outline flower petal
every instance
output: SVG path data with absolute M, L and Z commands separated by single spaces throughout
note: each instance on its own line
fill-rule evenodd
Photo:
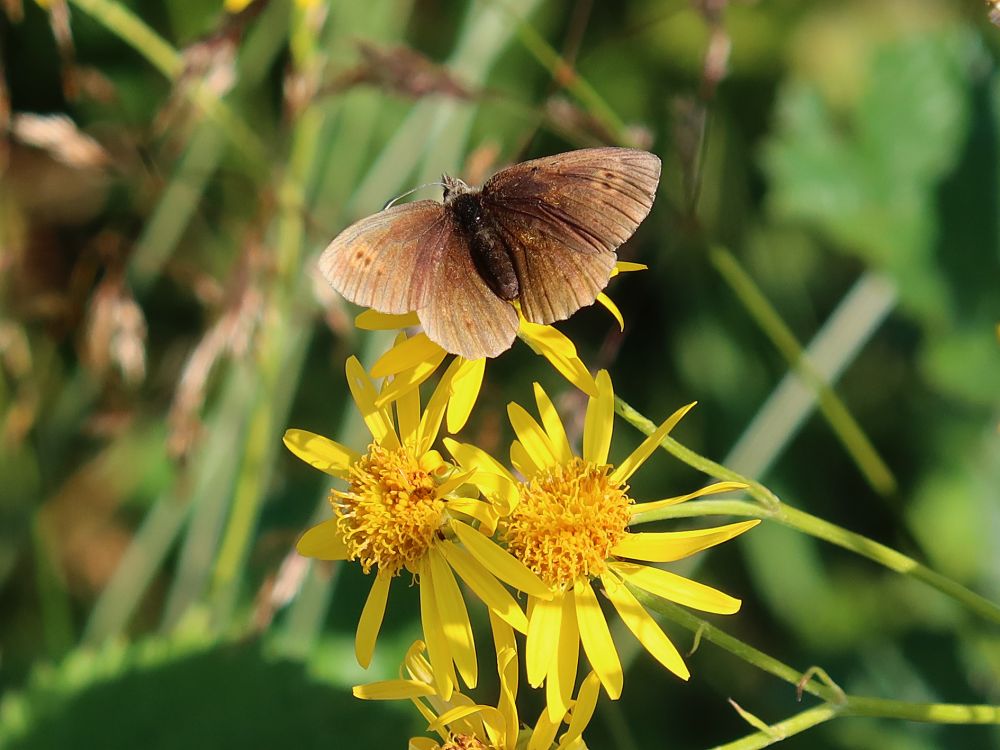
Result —
M 577 698 L 573 706 L 569 727 L 560 740 L 557 750 L 565 750 L 571 747 L 576 747 L 572 744 L 580 737 L 592 718 L 600 692 L 600 681 L 595 672 L 591 672 L 584 680 L 578 692 Z
M 589 400 L 585 418 L 583 442 L 583 458 L 599 465 L 606 464 L 612 436 L 614 411 L 614 394 L 611 380 L 606 370 L 600 370 L 595 380 L 598 394 Z
M 419 388 L 412 388 L 399 395 L 395 402 L 395 406 L 400 439 L 404 444 L 415 447 L 416 443 L 420 420 L 420 395 Z
M 640 444 L 611 474 L 610 481 L 615 484 L 625 483 L 632 475 L 645 461 L 660 444 L 666 436 L 679 422 L 688 411 L 697 403 L 693 402 L 676 411 L 653 432 L 643 440 Z
M 630 514 L 634 516 L 639 514 L 653 511 L 679 504 L 699 497 L 741 490 L 746 488 L 747 484 L 740 482 L 724 481 L 708 485 L 688 494 L 655 501 L 634 504 L 629 507 Z
M 444 634 L 449 643 L 449 648 L 459 673 L 466 685 L 472 689 L 476 686 L 478 677 L 477 660 L 471 625 L 465 603 L 451 569 L 439 550 L 432 546 L 427 555 L 430 567 L 433 572 L 433 587 Z
M 447 428 L 449 433 L 455 433 L 461 430 L 466 423 L 479 394 L 485 370 L 486 359 L 468 360 L 459 358 L 460 362 L 459 368 L 452 380 L 451 391 L 451 397 L 448 403 L 446 419 Z
M 466 470 L 477 470 L 500 475 L 516 485 L 516 480 L 504 466 L 486 452 L 476 446 L 466 443 L 461 443 L 451 438 L 446 437 L 443 441 L 446 448 L 458 463 Z
M 346 560 L 348 555 L 346 546 L 337 525 L 337 519 L 333 518 L 322 522 L 303 533 L 296 545 L 296 551 L 302 556 L 324 560 Z
M 689 679 L 690 673 L 678 651 L 656 622 L 646 611 L 625 585 L 612 574 L 606 573 L 601 576 L 606 593 L 622 620 L 648 652 L 670 671 L 682 679 Z
M 460 498 L 450 498 L 447 503 L 447 507 L 450 513 L 465 516 L 478 522 L 478 527 L 485 535 L 492 536 L 495 532 L 500 517 L 492 503 L 476 499 Z
M 758 519 L 714 527 L 676 532 L 630 533 L 612 550 L 613 554 L 619 557 L 652 562 L 673 562 L 734 538 L 760 523 Z
M 616 320 L 620 327 L 620 331 L 624 332 L 624 320 L 621 312 L 617 306 L 609 296 L 602 292 L 597 295 L 596 300 L 608 310 Z
M 531 457 L 534 463 L 542 469 L 557 464 L 553 449 L 546 433 L 524 408 L 515 403 L 509 403 L 507 409 L 508 415 L 512 426 L 519 440 Z
M 333 476 L 345 479 L 348 475 L 350 465 L 359 460 L 360 456 L 358 452 L 320 435 L 308 431 L 296 429 L 290 429 L 285 432 L 283 439 L 284 444 L 293 454 L 313 467 Z
M 510 453 L 510 461 L 515 470 L 525 477 L 529 478 L 535 475 L 540 470 L 526 449 L 517 439 L 511 442 Z
M 711 587 L 665 570 L 644 565 L 617 562 L 611 564 L 611 568 L 627 582 L 656 596 L 697 610 L 719 614 L 733 614 L 740 610 L 741 601 Z
M 648 266 L 644 264 L 618 260 L 615 265 L 610 276 L 612 278 L 620 273 L 631 272 L 642 270 L 647 270 Z
M 519 733 L 519 725 L 516 702 L 518 679 L 518 662 L 516 649 L 512 648 L 498 649 L 497 665 L 500 682 L 500 693 L 497 708 L 505 720 L 504 735 L 496 745 L 505 748 L 513 748 Z
M 539 598 L 546 599 L 552 596 L 551 592 L 538 576 L 498 545 L 480 532 L 465 524 L 453 520 L 451 528 L 470 554 L 499 579 L 508 583 L 517 590 Z
M 416 680 L 406 680 L 398 679 L 375 682 L 362 685 L 354 686 L 352 690 L 354 697 L 364 700 L 390 700 L 411 699 L 436 695 L 433 686 Z
M 623 686 L 623 671 L 606 620 L 590 584 L 588 580 L 582 579 L 576 582 L 573 592 L 581 643 L 594 672 L 598 674 L 601 682 L 611 699 L 616 700 L 620 697 Z
M 446 701 L 450 700 L 457 682 L 448 640 L 445 635 L 442 621 L 439 615 L 434 586 L 433 576 L 429 561 L 426 556 L 419 562 L 419 597 L 422 628 L 434 677 L 434 685 L 439 696 Z
M 550 667 L 546 682 L 546 707 L 550 720 L 558 723 L 565 715 L 571 702 L 576 680 L 580 647 L 580 637 L 575 609 L 574 597 L 564 595 L 558 640 L 550 646 L 555 652 L 554 661 Z
M 542 711 L 533 729 L 528 743 L 527 750 L 549 750 L 554 742 L 558 731 L 561 726 L 561 718 L 553 722 L 546 711 Z
M 521 318 L 518 335 L 537 353 L 545 357 L 559 373 L 579 389 L 592 396 L 597 395 L 597 389 L 592 376 L 579 358 L 575 346 L 566 336 L 551 326 L 532 323 Z
M 435 441 L 446 411 L 451 391 L 451 383 L 461 365 L 461 358 L 454 358 L 440 378 L 429 400 L 421 420 L 418 436 L 417 451 L 428 450 Z
M 492 612 L 521 633 L 527 633 L 528 621 L 520 607 L 511 595 L 486 568 L 464 549 L 447 540 L 440 543 L 442 553 L 454 570 L 485 605 Z
M 476 471 L 461 471 L 455 470 L 449 478 L 436 487 L 435 492 L 435 498 L 439 499 L 446 496 L 460 487 L 464 484 L 469 483 L 471 478 L 475 475 Z
M 355 327 L 364 330 L 393 330 L 419 326 L 419 320 L 415 312 L 403 314 L 388 314 L 369 309 L 359 314 L 355 319 Z
M 572 459 L 573 455 L 564 427 L 557 411 L 541 385 L 535 382 L 533 388 L 539 414 L 553 450 L 556 460 L 563 465 Z
M 405 369 L 394 375 L 392 379 L 379 395 L 376 400 L 376 405 L 382 407 L 412 390 L 417 388 L 434 373 L 445 357 L 447 353 L 442 349 L 432 356 L 409 369 Z
M 556 653 L 551 644 L 557 642 L 561 628 L 561 619 L 563 608 L 563 595 L 557 595 L 550 601 L 534 599 L 531 606 L 526 643 L 525 665 L 528 682 L 533 687 L 538 687 L 546 677 L 555 661 Z
M 368 596 L 358 624 L 355 641 L 355 653 L 359 665 L 367 669 L 370 663 L 379 631 L 383 620 L 391 578 L 390 574 L 379 571 L 376 576 Z
M 391 419 L 387 410 L 377 407 L 375 403 L 378 394 L 373 384 L 357 358 L 352 356 L 346 361 L 345 368 L 349 388 L 361 414 L 372 435 L 378 444 L 391 450 L 396 449 L 400 447 Z
M 401 333 L 401 338 L 371 366 L 371 377 L 380 378 L 398 374 L 417 367 L 422 363 L 433 361 L 439 363 L 444 357 L 442 348 L 427 337 L 425 333 L 421 332 L 407 338 Z

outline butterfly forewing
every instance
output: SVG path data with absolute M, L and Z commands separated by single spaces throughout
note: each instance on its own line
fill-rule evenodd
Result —
M 416 310 L 424 305 L 433 274 L 448 241 L 446 235 L 452 228 L 444 207 L 438 202 L 425 200 L 395 206 L 356 222 L 335 238 L 322 254 L 319 263 L 321 272 L 334 288 L 350 301 L 384 313 L 399 314 Z
M 519 281 L 521 310 L 529 321 L 547 323 L 566 318 L 581 307 L 592 304 L 607 282 L 616 259 L 614 251 L 633 234 L 650 210 L 660 175 L 660 160 L 645 151 L 619 148 L 583 149 L 521 163 L 500 172 L 486 182 L 481 193 L 482 204 L 504 238 Z
M 429 282 L 425 304 L 416 311 L 427 336 L 448 351 L 469 359 L 497 356 L 510 347 L 518 329 L 518 319 L 514 308 L 493 293 L 475 267 L 466 238 L 449 219 L 450 230 L 442 233 L 444 240 L 439 263 Z

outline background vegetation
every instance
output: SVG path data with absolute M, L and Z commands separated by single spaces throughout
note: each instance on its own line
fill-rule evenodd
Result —
M 358 672 L 351 643 L 366 584 L 358 570 L 310 565 L 290 552 L 298 534 L 323 507 L 328 482 L 280 447 L 285 427 L 307 428 L 362 447 L 365 433 L 350 411 L 342 361 L 353 352 L 370 364 L 388 340 L 354 330 L 351 310 L 313 272 L 316 255 L 339 230 L 403 190 L 448 172 L 476 181 L 507 162 L 598 143 L 634 144 L 659 153 L 665 171 L 653 213 L 620 255 L 651 267 L 611 282 L 627 323 L 624 335 L 597 306 L 562 324 L 590 366 L 611 368 L 619 394 L 654 421 L 694 398 L 701 402 L 675 435 L 687 446 L 761 480 L 790 504 L 907 553 L 994 601 L 1000 600 L 1000 32 L 975 0 L 696 1 L 378 0 L 373 2 L 258 0 L 238 14 L 206 0 L 5 0 L 0 25 L 0 640 L 0 747 L 400 747 L 421 726 L 409 705 L 361 704 L 349 697 L 350 684 L 391 675 L 417 630 L 415 592 L 400 595 L 369 674 Z M 768 523 L 699 561 L 698 578 L 744 598 L 743 612 L 715 624 L 800 670 L 819 664 L 849 693 L 928 702 L 1000 703 L 1000 641 L 997 624 L 916 581 L 778 524 Z M 753 732 L 726 698 L 770 723 L 801 711 L 794 688 L 703 642 L 686 685 L 637 655 L 619 703 L 602 702 L 587 737 L 592 748 L 707 747 Z M 949 726 L 854 718 L 834 721 L 785 741 L 787 748 L 988 748 L 1000 746 L 997 726 Z M 583 401 L 521 343 L 488 369 L 484 395 L 464 436 L 498 452 L 510 436 L 501 406 L 529 398 L 532 379 L 560 392 L 562 413 L 580 418 Z M 663 453 L 634 478 L 634 496 L 653 499 L 694 489 L 704 478 Z M 811 347 L 805 387 L 795 378 L 796 340 Z M 622 422 L 615 453 L 624 456 L 641 436 Z M 666 626 L 686 651 L 691 634 Z

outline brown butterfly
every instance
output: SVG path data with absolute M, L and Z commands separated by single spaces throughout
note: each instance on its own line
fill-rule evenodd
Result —
M 425 200 L 394 206 L 353 224 L 334 239 L 320 258 L 320 270 L 335 289 L 352 302 L 385 313 L 397 314 L 415 311 L 428 337 L 450 352 L 471 359 L 496 356 L 510 347 L 518 329 L 518 314 L 511 302 L 518 300 L 523 317 L 532 322 L 546 324 L 567 318 L 579 308 L 592 304 L 607 283 L 616 261 L 615 250 L 633 234 L 650 210 L 660 175 L 660 159 L 647 151 L 622 148 L 599 148 L 578 150 L 516 164 L 495 174 L 479 189 L 447 175 L 443 176 L 444 202 Z

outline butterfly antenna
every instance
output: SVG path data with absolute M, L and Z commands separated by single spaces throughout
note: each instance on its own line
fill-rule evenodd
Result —
M 427 187 L 436 186 L 445 187 L 443 182 L 438 181 L 436 182 L 431 182 L 419 185 L 395 197 L 387 202 L 382 209 L 383 211 L 389 208 L 401 199 L 419 190 Z

